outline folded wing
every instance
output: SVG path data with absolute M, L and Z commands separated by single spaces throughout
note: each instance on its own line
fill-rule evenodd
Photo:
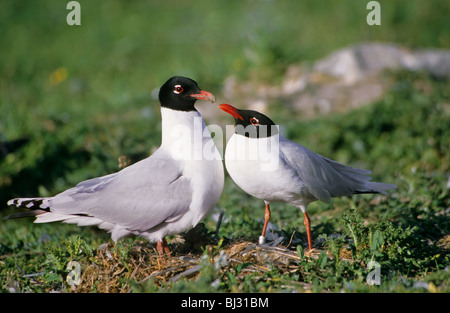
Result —
M 73 187 L 53 197 L 45 198 L 27 199 L 22 198 L 10 200 L 8 204 L 31 209 L 36 212 L 36 222 L 64 221 L 70 223 L 76 223 L 80 225 L 99 225 L 99 227 L 111 229 L 118 225 L 122 232 L 140 232 L 148 230 L 164 222 L 171 222 L 178 219 L 188 211 L 191 201 L 191 187 L 190 180 L 182 174 L 182 169 L 162 152 L 159 150 L 149 158 L 143 160 L 116 173 L 84 181 Z
M 280 150 L 282 153 L 281 158 L 286 165 L 292 167 L 313 196 L 317 199 L 323 201 L 328 202 L 331 197 L 346 196 L 359 193 L 384 193 L 388 190 L 398 188 L 395 185 L 375 182 L 370 182 L 371 178 L 369 175 L 372 171 L 346 166 L 315 153 L 310 150 L 287 139 L 280 137 Z

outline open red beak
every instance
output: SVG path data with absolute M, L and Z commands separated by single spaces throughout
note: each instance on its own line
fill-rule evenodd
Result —
M 213 94 L 209 92 L 202 90 L 201 89 L 200 93 L 196 94 L 191 94 L 190 96 L 199 100 L 207 100 L 211 102 L 212 103 L 214 103 L 216 100 Z
M 244 120 L 244 118 L 238 113 L 236 108 L 228 104 L 222 104 L 218 106 L 218 107 L 225 112 L 231 114 L 234 118 Z

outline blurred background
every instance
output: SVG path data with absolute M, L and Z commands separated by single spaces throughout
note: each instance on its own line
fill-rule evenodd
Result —
M 386 152 L 409 135 L 408 130 L 402 130 L 392 138 L 392 129 L 411 126 L 409 114 L 403 122 L 399 118 L 409 110 L 400 106 L 392 94 L 387 102 L 390 109 L 358 111 L 353 119 L 346 116 L 319 121 L 310 119 L 335 112 L 327 109 L 306 114 L 291 97 L 295 92 L 282 93 L 289 78 L 299 78 L 317 63 L 339 49 L 370 42 L 395 44 L 407 51 L 418 49 L 436 49 L 444 51 L 450 47 L 450 5 L 447 0 L 417 1 L 407 0 L 381 1 L 381 26 L 369 26 L 366 21 L 368 1 L 312 1 L 239 0 L 219 1 L 173 0 L 169 1 L 79 1 L 81 8 L 81 26 L 69 26 L 66 22 L 68 1 L 54 0 L 27 1 L 0 1 L 0 202 L 3 210 L 8 199 L 19 196 L 50 196 L 85 179 L 118 171 L 120 156 L 128 156 L 132 162 L 148 156 L 160 143 L 160 120 L 157 94 L 159 86 L 173 75 L 182 75 L 194 78 L 203 89 L 213 92 L 221 103 L 224 99 L 239 107 L 257 107 L 269 114 L 285 128 L 285 134 L 318 152 L 350 164 L 378 167 L 378 173 L 385 177 L 393 165 Z M 382 81 L 410 83 L 395 86 L 404 91 L 400 98 L 408 103 L 409 87 L 429 92 L 422 95 L 423 115 L 418 116 L 420 127 L 426 127 L 422 118 L 434 116 L 433 125 L 447 124 L 427 138 L 420 129 L 416 138 L 425 143 L 412 153 L 409 148 L 417 146 L 415 140 L 398 147 L 395 161 L 404 160 L 402 169 L 408 173 L 427 148 L 433 169 L 447 170 L 448 127 L 448 93 L 445 89 L 445 78 L 407 72 L 401 78 L 384 76 Z M 221 119 L 220 111 L 206 103 L 198 103 L 199 110 L 206 112 L 207 123 Z M 433 107 L 430 103 L 442 103 L 442 108 L 433 116 L 427 110 Z M 380 114 L 395 116 L 397 120 L 377 122 Z M 384 135 L 390 146 L 379 148 L 378 141 Z M 327 82 L 327 74 L 312 79 L 316 83 Z M 430 92 L 437 85 L 438 96 Z M 391 172 L 388 182 L 396 182 Z M 430 93 L 439 101 L 430 100 Z M 354 163 L 364 159 L 366 164 Z
M 381 25 L 368 26 L 367 0 L 229 0 L 225 1 L 173 0 L 81 0 L 81 26 L 69 26 L 66 21 L 68 0 L 0 0 L 0 218 L 15 211 L 5 205 L 7 200 L 16 197 L 52 196 L 84 180 L 114 172 L 151 154 L 160 144 L 161 133 L 158 89 L 170 76 L 181 75 L 195 79 L 201 88 L 214 93 L 218 101 L 215 105 L 200 100 L 196 106 L 207 123 L 231 124 L 230 117 L 215 107 L 222 102 L 267 113 L 279 126 L 283 135 L 325 156 L 348 165 L 371 169 L 374 179 L 400 186 L 389 197 L 366 195 L 333 199 L 330 203 L 315 202 L 309 206 L 313 235 L 316 247 L 335 238 L 350 241 L 349 225 L 360 225 L 363 245 L 357 248 L 367 261 L 373 260 L 375 254 L 385 270 L 399 274 L 381 286 L 387 292 L 417 285 L 405 283 L 405 278 L 432 277 L 428 290 L 448 290 L 448 250 L 450 246 L 450 148 L 450 2 L 446 0 L 380 0 Z M 92 253 L 111 239 L 108 234 L 95 228 L 56 223 L 32 225 L 33 219 L 0 221 L 0 290 L 19 291 L 42 291 L 63 290 L 67 260 L 73 260 L 65 250 L 70 238 L 82 236 L 87 264 L 91 264 Z M 220 210 L 225 214 L 217 237 L 238 241 L 244 238 L 254 242 L 262 230 L 264 203 L 245 194 L 227 176 L 222 197 L 215 211 L 204 222 L 208 231 L 215 231 Z M 305 245 L 306 236 L 301 213 L 290 205 L 276 204 L 272 208 L 272 228 L 290 247 Z M 382 238 L 378 251 L 365 241 L 372 240 L 365 230 L 376 230 Z M 360 277 L 365 269 L 361 265 L 343 276 Z M 262 291 L 259 285 L 249 287 L 248 292 Z M 270 279 L 266 283 L 276 285 L 280 278 Z M 314 277 L 323 275 L 323 263 Z M 348 216 L 356 216 L 357 223 L 350 222 Z M 330 272 L 331 283 L 339 275 Z M 385 227 L 387 221 L 399 228 Z M 216 138 L 220 147 L 225 138 Z

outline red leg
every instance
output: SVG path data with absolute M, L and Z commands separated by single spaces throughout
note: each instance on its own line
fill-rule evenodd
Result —
M 169 249 L 166 241 L 164 237 L 163 239 L 159 240 L 157 244 L 157 250 L 160 255 L 160 256 L 164 256 L 164 254 L 170 255 L 170 249 Z
M 266 203 L 265 208 L 265 216 L 264 214 L 265 219 L 262 233 L 261 237 L 265 237 L 265 235 L 268 223 L 270 219 L 271 215 L 269 204 L 270 203 Z
M 163 239 L 163 247 L 166 254 L 170 256 L 171 252 L 169 248 L 165 239 Z
M 304 212 L 304 218 L 305 216 L 304 224 L 306 227 L 308 242 L 309 250 L 312 250 L 312 244 L 311 233 L 310 224 L 310 220 L 306 212 Z
M 259 244 L 264 244 L 265 242 L 265 235 L 268 223 L 270 219 L 271 214 L 270 211 L 269 202 L 265 202 L 265 216 L 264 214 L 265 219 L 263 229 L 262 234 L 259 238 Z

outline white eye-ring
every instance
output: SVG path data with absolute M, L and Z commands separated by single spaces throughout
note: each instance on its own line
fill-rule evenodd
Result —
M 259 120 L 254 117 L 253 116 L 250 120 L 250 122 L 251 124 L 256 126 L 259 125 Z
M 176 94 L 181 94 L 179 93 L 183 92 L 183 87 L 180 85 L 175 85 L 173 92 Z

